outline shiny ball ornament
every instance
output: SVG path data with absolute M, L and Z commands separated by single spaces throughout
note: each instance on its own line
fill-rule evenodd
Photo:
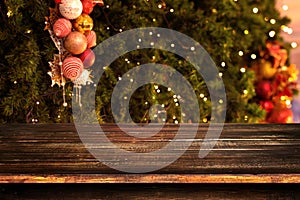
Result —
M 267 113 L 269 113 L 274 109 L 274 105 L 272 101 L 260 101 L 260 104 L 262 108 L 266 110 Z
M 68 57 L 63 61 L 62 68 L 63 73 L 64 77 L 65 77 L 71 80 L 72 81 L 76 80 L 81 74 L 83 71 L 83 64 L 81 60 L 80 59 L 76 57 L 71 56 L 69 57 Z
M 71 31 L 72 29 L 72 24 L 68 19 L 64 18 L 62 18 L 58 19 L 54 24 L 53 27 L 53 31 L 56 36 L 60 38 L 66 37 Z
M 91 49 L 87 49 L 84 53 L 79 56 L 79 57 L 83 63 L 85 69 L 89 68 L 90 67 L 94 64 L 95 60 L 95 55 L 93 51 Z
M 88 14 L 90 14 L 92 12 L 95 5 L 93 2 L 93 0 L 81 0 L 83 8 L 83 13 Z
M 76 30 L 82 33 L 84 33 L 92 30 L 93 28 L 93 21 L 91 17 L 87 14 L 84 13 L 82 14 L 74 21 L 73 26 Z
M 96 46 L 96 38 L 97 40 L 96 35 L 97 34 L 93 31 L 88 31 L 90 32 L 86 32 L 85 35 L 87 39 L 87 48 L 91 48 L 95 46 Z
M 263 60 L 260 62 L 259 69 L 259 73 L 262 77 L 262 78 L 266 79 L 270 79 L 274 77 L 277 72 L 277 68 L 273 67 L 271 62 L 269 61 Z
M 62 0 L 55 0 L 55 3 L 58 3 L 56 4 L 61 3 Z
M 270 123 L 277 123 L 281 124 L 288 123 L 293 123 L 293 112 L 289 109 L 281 105 L 282 106 L 278 106 L 278 104 L 273 110 L 270 115 L 267 119 L 267 122 Z
M 72 20 L 77 18 L 81 15 L 83 7 L 82 8 L 82 4 L 80 0 L 62 0 L 60 4 L 59 5 L 59 10 L 62 16 L 68 19 Z
M 75 31 L 73 32 L 72 32 L 65 38 L 64 45 L 65 49 L 70 52 L 70 53 L 74 55 L 78 55 L 84 52 L 87 48 L 87 38 L 82 33 Z
M 270 100 L 272 96 L 273 92 L 271 82 L 269 81 L 262 81 L 257 84 L 256 85 L 255 91 L 258 97 L 259 97 L 264 100 Z

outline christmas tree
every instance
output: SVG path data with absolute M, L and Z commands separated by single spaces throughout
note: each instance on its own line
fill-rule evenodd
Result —
M 171 29 L 184 34 L 199 42 L 212 58 L 219 70 L 219 76 L 223 81 L 226 89 L 227 101 L 226 122 L 261 122 L 267 113 L 260 105 L 256 96 L 255 85 L 257 78 L 257 72 L 248 68 L 263 58 L 262 52 L 268 49 L 268 42 L 279 41 L 285 45 L 280 36 L 280 29 L 289 23 L 288 18 L 282 18 L 275 7 L 275 0 L 246 0 L 202 1 L 182 0 L 178 1 L 148 0 L 127 1 L 113 0 L 102 1 L 82 0 L 86 14 L 83 18 L 70 19 L 72 28 L 80 32 L 80 22 L 87 20 L 88 29 L 83 31 L 85 35 L 91 32 L 90 26 L 96 34 L 98 43 L 127 30 L 144 27 L 161 27 Z M 55 35 L 50 35 L 48 30 L 52 30 L 55 22 L 62 17 L 62 10 L 58 10 L 59 4 L 67 2 L 78 2 L 78 0 L 66 0 L 53 2 L 54 0 L 43 1 L 3 0 L 1 4 L 0 52 L 1 58 L 0 63 L 1 67 L 0 90 L 1 99 L 0 110 L 0 122 L 72 122 L 72 106 L 71 99 L 77 97 L 73 92 L 74 82 L 77 77 L 66 77 L 66 83 L 54 78 L 53 66 L 59 65 L 60 58 L 56 56 L 61 43 L 68 44 L 65 37 L 55 42 Z M 190 82 L 198 99 L 201 116 L 200 122 L 208 123 L 211 119 L 211 99 L 205 81 L 189 62 L 172 53 L 155 49 L 143 49 L 133 51 L 119 57 L 109 66 L 105 68 L 104 73 L 100 80 L 94 80 L 93 86 L 97 86 L 97 94 L 95 99 L 96 111 L 99 123 L 114 122 L 111 105 L 111 96 L 117 83 L 125 73 L 137 66 L 148 63 L 157 63 L 174 67 L 179 72 Z M 192 113 L 180 113 L 180 101 L 188 100 L 190 96 L 178 96 L 168 88 L 158 84 L 145 84 L 136 90 L 130 98 L 129 106 L 130 114 L 134 121 L 139 123 L 158 122 L 176 123 L 181 122 L 197 122 L 197 116 Z M 73 44 L 74 38 L 68 36 L 68 40 Z M 70 52 L 79 48 L 67 47 Z M 92 2 L 93 6 L 85 7 L 88 2 Z M 80 96 L 81 101 L 89 98 Z M 63 61 L 70 55 L 63 55 Z M 90 17 L 94 22 L 89 21 Z

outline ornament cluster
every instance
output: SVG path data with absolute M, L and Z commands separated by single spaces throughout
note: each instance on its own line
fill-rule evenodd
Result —
M 257 61 L 252 65 L 252 69 L 255 71 L 257 79 L 255 85 L 255 89 L 259 104 L 260 104 L 261 108 L 266 110 L 267 114 L 265 121 L 267 123 L 289 123 L 293 122 L 293 114 L 291 109 L 292 105 L 293 96 L 298 93 L 297 80 L 298 72 L 294 64 L 287 66 L 288 53 L 286 49 L 276 41 L 266 43 L 266 50 L 261 53 L 262 58 Z
M 59 52 L 54 55 L 54 59 L 49 64 L 52 70 L 48 73 L 51 77 L 52 81 L 52 86 L 56 84 L 64 87 L 67 78 L 70 80 L 77 85 L 74 86 L 80 87 L 91 81 L 89 69 L 95 62 L 95 55 L 91 48 L 96 47 L 96 34 L 93 30 L 93 20 L 89 15 L 93 10 L 96 5 L 104 6 L 103 0 L 55 0 L 55 8 L 50 8 L 50 16 L 46 18 L 46 25 L 45 30 L 48 30 L 53 41 Z M 64 104 L 66 104 L 65 97 L 64 98 Z

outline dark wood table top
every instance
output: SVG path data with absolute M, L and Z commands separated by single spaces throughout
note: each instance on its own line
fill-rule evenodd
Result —
M 284 125 L 254 124 L 226 124 L 216 145 L 205 158 L 198 158 L 199 151 L 208 127 L 205 123 L 199 126 L 196 137 L 192 141 L 191 145 L 180 158 L 168 166 L 153 172 L 145 173 L 127 173 L 110 168 L 95 158 L 85 147 L 79 137 L 74 124 L 7 124 L 0 126 L 0 183 L 300 183 L 300 125 L 296 124 Z M 172 141 L 179 127 L 175 125 L 167 125 L 155 136 L 145 139 L 138 139 L 127 135 L 114 124 L 106 124 L 101 127 L 111 142 L 126 150 L 141 153 L 155 151 Z M 90 132 L 97 132 L 97 126 L 90 125 Z M 190 125 L 183 125 L 188 137 Z M 112 155 L 110 159 L 113 164 L 118 158 Z M 105 148 L 105 146 L 96 144 L 93 148 Z M 150 156 L 148 162 L 142 163 L 146 165 L 152 165 Z M 180 143 L 186 141 L 184 139 L 176 141 L 180 148 Z M 177 148 L 170 152 L 177 154 Z M 128 125 L 128 130 L 132 128 Z

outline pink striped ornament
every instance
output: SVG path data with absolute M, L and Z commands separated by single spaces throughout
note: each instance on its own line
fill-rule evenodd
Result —
M 64 76 L 72 81 L 76 80 L 81 74 L 82 73 L 84 68 L 83 69 L 83 64 L 81 60 L 81 59 L 78 58 L 73 56 L 69 56 L 71 57 L 68 57 L 63 61 L 62 66 L 63 74 Z
M 85 36 L 86 36 L 88 45 L 87 46 L 88 49 L 93 47 L 96 46 L 96 33 L 92 30 L 87 32 L 86 31 Z
M 58 37 L 61 38 L 65 37 L 71 32 L 72 28 L 72 24 L 69 19 L 63 18 L 58 19 L 54 24 L 53 27 L 54 34 Z

